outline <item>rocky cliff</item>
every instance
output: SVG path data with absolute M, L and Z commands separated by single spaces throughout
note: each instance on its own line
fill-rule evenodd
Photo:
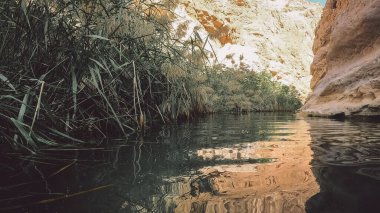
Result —
M 305 97 L 309 90 L 311 77 L 309 68 L 313 58 L 312 45 L 314 38 L 314 31 L 322 13 L 322 6 L 316 3 L 312 3 L 306 0 L 211 0 L 200 0 L 194 1 L 182 0 L 175 11 L 176 19 L 173 24 L 179 39 L 186 40 L 195 32 L 206 42 L 205 49 L 209 52 L 209 56 L 213 64 L 220 63 L 233 68 L 242 68 L 258 72 L 265 71 L 270 72 L 274 79 L 289 85 L 294 85 Z
M 380 115 L 380 0 L 328 0 L 324 9 L 322 18 L 317 29 L 313 49 L 315 56 L 311 68 L 312 75 L 311 86 L 313 92 L 303 109 L 307 114 L 327 116 L 336 115 L 344 115 L 348 116 L 359 115 Z

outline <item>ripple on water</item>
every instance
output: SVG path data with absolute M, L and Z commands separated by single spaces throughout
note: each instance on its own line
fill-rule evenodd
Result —
M 66 168 L 42 183 L 39 173 L 29 173 L 39 185 L 35 183 L 15 188 L 12 201 L 0 199 L 0 206 L 7 206 L 38 201 L 60 195 L 73 194 L 103 185 L 113 184 L 107 190 L 89 193 L 74 198 L 42 205 L 32 205 L 28 210 L 38 212 L 44 211 L 55 212 L 211 212 L 369 212 L 380 205 L 374 198 L 380 197 L 380 123 L 368 122 L 340 121 L 316 118 L 301 118 L 291 114 L 281 114 L 262 113 L 242 115 L 218 115 L 199 119 L 195 122 L 178 125 L 164 126 L 154 134 L 146 136 L 143 142 L 124 144 L 103 150 L 96 149 L 83 151 L 71 150 L 66 152 L 50 150 L 43 150 L 43 156 L 30 156 L 35 162 L 20 161 L 17 165 L 28 165 L 27 169 L 34 171 L 34 167 L 44 172 L 41 162 L 46 163 L 47 159 L 60 167 L 51 172 Z M 59 164 L 57 158 L 65 158 L 64 162 Z M 48 186 L 51 194 L 44 189 Z M 25 198 L 19 195 L 30 196 Z

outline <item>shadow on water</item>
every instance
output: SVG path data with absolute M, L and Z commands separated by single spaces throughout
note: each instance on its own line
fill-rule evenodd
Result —
M 193 122 L 179 125 L 164 126 L 135 141 L 128 142 L 121 141 L 115 145 L 104 148 L 54 150 L 50 148 L 42 149 L 39 155 L 25 156 L 7 152 L 1 159 L 0 171 L 2 175 L 0 187 L 0 211 L 13 212 L 269 212 L 379 212 L 380 178 L 380 122 L 355 122 L 313 118 L 301 118 L 291 114 L 264 114 L 219 115 L 199 119 Z
M 313 159 L 311 163 L 313 172 L 321 189 L 320 192 L 309 199 L 306 204 L 306 210 L 311 213 L 336 212 L 380 212 L 380 125 L 379 121 L 336 121 L 320 119 L 308 120 L 310 127 L 310 132 L 312 139 L 312 149 L 314 153 Z

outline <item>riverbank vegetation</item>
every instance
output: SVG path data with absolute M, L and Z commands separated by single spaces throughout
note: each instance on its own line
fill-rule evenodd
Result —
M 198 114 L 231 111 L 237 112 L 258 111 L 294 111 L 302 105 L 296 89 L 272 81 L 270 74 L 239 70 L 232 70 L 219 65 L 209 67 L 203 49 L 203 41 L 195 34 L 189 41 L 181 42 L 172 35 L 170 28 L 171 11 L 174 5 L 169 1 L 160 4 L 146 1 L 64 0 L 51 1 L 37 0 L 0 1 L 0 138 L 7 146 L 32 152 L 42 145 L 84 144 L 85 138 L 115 136 L 124 137 L 148 127 L 154 122 L 169 122 L 184 118 L 189 118 Z

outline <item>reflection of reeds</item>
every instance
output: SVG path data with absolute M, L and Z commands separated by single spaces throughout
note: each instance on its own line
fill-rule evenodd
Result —
M 13 206 L 5 208 L 0 208 L 0 210 L 7 211 L 24 208 L 26 207 L 38 205 L 42 204 L 46 204 L 59 201 L 59 200 L 63 200 L 78 196 L 89 193 L 105 189 L 110 187 L 113 185 L 103 185 L 105 186 L 101 186 L 86 190 L 73 193 L 69 194 L 63 194 L 65 193 L 59 194 L 54 198 L 51 198 L 43 200 L 38 201 L 33 203 L 17 205 L 18 206 Z

